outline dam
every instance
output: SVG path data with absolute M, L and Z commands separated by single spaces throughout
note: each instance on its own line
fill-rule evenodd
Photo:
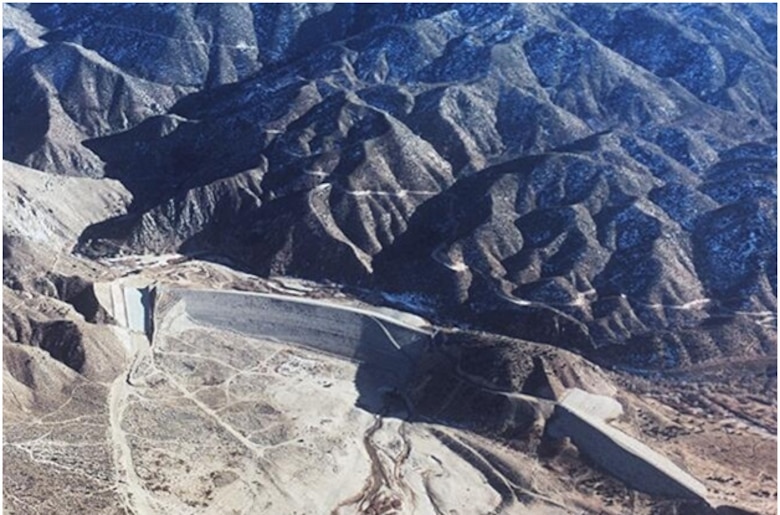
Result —
M 151 337 L 153 353 L 156 339 L 189 327 L 231 332 L 254 340 L 295 346 L 328 355 L 357 364 L 355 382 L 360 397 L 355 404 L 377 414 L 381 409 L 383 391 L 394 390 L 401 391 L 416 378 L 417 365 L 425 351 L 432 349 L 431 342 L 435 330 L 426 320 L 411 314 L 384 308 L 360 307 L 332 301 L 272 294 L 210 289 L 194 289 L 179 287 L 110 284 L 99 297 L 109 304 L 116 319 L 135 334 L 144 333 Z M 610 424 L 623 410 L 619 403 L 611 398 L 592 394 L 575 388 L 563 391 L 549 409 L 545 409 L 545 433 L 554 438 L 569 437 L 582 454 L 588 456 L 604 470 L 636 489 L 668 498 L 706 499 L 706 487 L 667 458 Z M 496 391 L 492 394 L 502 397 L 524 409 L 531 400 L 516 393 Z M 156 325 L 160 334 L 151 334 Z
M 328 302 L 279 295 L 216 290 L 202 290 L 171 288 L 158 288 L 158 294 L 164 303 L 181 302 L 183 311 L 193 323 L 269 341 L 296 345 L 360 363 L 369 364 L 393 373 L 402 384 L 409 379 L 415 364 L 431 338 L 432 330 L 425 320 L 411 315 L 384 309 L 376 311 Z

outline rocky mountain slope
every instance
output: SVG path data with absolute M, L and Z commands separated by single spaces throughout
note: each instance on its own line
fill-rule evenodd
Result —
M 3 333 L 5 497 L 11 512 L 116 513 L 303 511 L 326 505 L 336 513 L 429 512 L 715 514 L 776 512 L 777 126 L 776 5 L 298 4 L 4 4 Z M 597 394 L 613 408 L 608 432 L 638 443 L 636 456 L 599 467 L 591 438 L 570 440 L 558 408 L 573 388 Z M 685 500 L 628 480 L 618 472 L 648 448 L 690 476 L 701 495 Z M 356 342 L 382 341 L 395 360 L 342 359 L 327 348 L 344 344 L 344 330 Z M 418 320 L 420 314 L 431 338 L 411 352 L 378 319 Z M 363 314 L 355 326 L 293 307 L 298 301 Z M 274 312 L 255 299 L 258 292 L 291 304 Z
M 775 347 L 775 323 L 765 317 L 776 308 L 776 12 L 763 5 L 594 6 L 510 5 L 150 6 L 5 6 L 5 158 L 54 173 L 117 178 L 134 195 L 128 214 L 97 223 L 83 233 L 76 251 L 95 258 L 126 253 L 217 252 L 255 273 L 324 279 L 413 296 L 445 316 L 494 331 L 560 345 L 635 367 L 676 367 L 723 356 L 772 354 Z

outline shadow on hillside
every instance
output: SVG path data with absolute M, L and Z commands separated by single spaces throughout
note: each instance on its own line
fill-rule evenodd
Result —
M 358 363 L 355 379 L 355 384 L 358 395 L 356 406 L 370 413 L 409 419 L 412 413 L 408 400 L 408 389 L 415 379 L 421 356 L 426 352 L 430 352 L 431 337 L 423 333 L 414 332 L 382 321 L 368 315 L 364 320 L 359 341 L 354 352 L 354 358 Z

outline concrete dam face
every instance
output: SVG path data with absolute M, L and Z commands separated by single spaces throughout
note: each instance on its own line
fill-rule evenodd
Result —
M 264 294 L 208 290 L 166 289 L 159 292 L 169 303 L 178 299 L 183 302 L 183 309 L 189 319 L 196 324 L 234 332 L 263 340 L 297 345 L 309 349 L 329 354 L 372 367 L 396 378 L 399 386 L 409 379 L 420 355 L 430 341 L 431 331 L 423 326 L 414 326 L 400 320 L 394 320 L 391 313 L 377 312 L 330 303 Z

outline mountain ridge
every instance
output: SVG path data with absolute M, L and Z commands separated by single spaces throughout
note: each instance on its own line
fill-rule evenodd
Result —
M 4 496 L 11 511 L 58 513 L 294 512 L 299 513 L 601 513 L 641 515 L 771 513 L 777 503 L 777 211 L 777 5 L 745 4 L 4 4 L 3 430 Z
M 195 82 L 173 73 L 157 87 L 152 65 L 134 61 L 130 73 L 145 85 L 107 86 L 128 100 L 118 108 L 120 126 L 109 110 L 88 123 L 73 113 L 49 117 L 73 121 L 86 139 L 59 144 L 45 139 L 74 129 L 55 127 L 29 158 L 21 158 L 12 142 L 7 158 L 35 164 L 40 154 L 62 172 L 101 175 L 121 181 L 134 197 L 127 214 L 92 225 L 80 237 L 77 251 L 93 258 L 128 253 L 217 252 L 261 275 L 290 275 L 426 296 L 445 313 L 464 317 L 488 330 L 556 343 L 556 326 L 568 325 L 576 348 L 598 359 L 599 349 L 691 329 L 708 341 L 713 321 L 776 309 L 776 221 L 776 181 L 771 171 L 776 159 L 776 66 L 771 44 L 772 13 L 763 7 L 721 6 L 471 6 L 452 6 L 266 6 L 206 8 L 144 6 L 141 11 L 159 12 L 161 21 L 136 34 L 133 23 L 109 39 L 84 31 L 101 23 L 105 13 L 71 16 L 71 7 L 34 7 L 15 30 L 44 47 L 12 52 L 8 66 L 21 69 L 41 66 L 40 51 L 63 52 L 56 45 L 79 48 L 111 76 L 123 76 L 122 63 L 135 54 L 118 52 L 117 38 L 129 36 L 161 50 L 156 63 L 177 57 L 182 44 L 202 57 Z M 208 57 L 229 41 L 235 60 L 242 40 L 258 55 L 240 74 L 209 82 L 225 62 Z M 753 349 L 771 349 L 775 329 L 735 321 Z M 152 114 L 127 119 L 138 104 L 131 95 L 146 88 L 165 93 Z M 81 102 L 90 90 L 77 82 L 68 90 L 53 83 L 61 98 Z M 704 359 L 707 353 L 673 339 L 676 352 Z M 262 27 L 271 19 L 284 20 L 273 32 Z M 65 157 L 52 160 L 48 148 L 61 149 Z M 8 106 L 20 101 L 10 88 Z M 64 163 L 75 154 L 76 167 Z

